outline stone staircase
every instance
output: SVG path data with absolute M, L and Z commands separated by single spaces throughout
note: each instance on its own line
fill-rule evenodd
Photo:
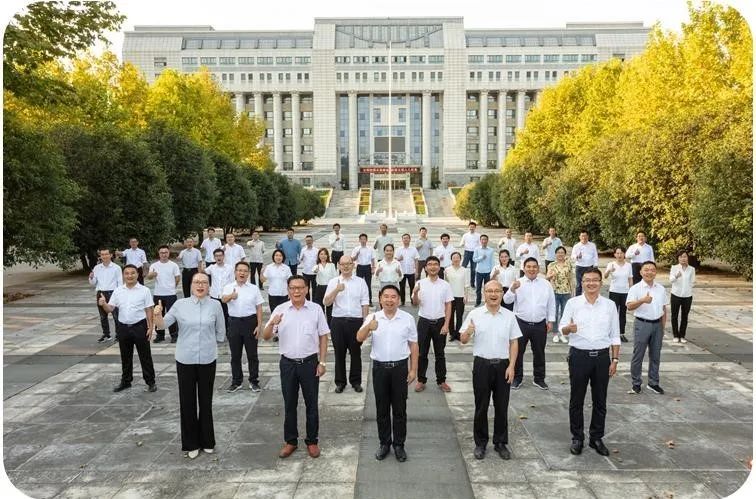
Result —
M 331 201 L 325 215 L 326 218 L 334 218 L 338 219 L 345 218 L 352 218 L 358 216 L 359 190 L 343 190 L 339 188 L 333 190 Z
M 392 210 L 397 213 L 406 212 L 415 213 L 414 204 L 409 190 L 394 190 L 392 194 Z M 372 211 L 387 211 L 388 207 L 388 190 L 374 190 L 372 196 Z
M 427 218 L 442 218 L 455 217 L 453 210 L 454 205 L 454 201 L 448 189 L 425 189 L 424 194 L 428 210 Z

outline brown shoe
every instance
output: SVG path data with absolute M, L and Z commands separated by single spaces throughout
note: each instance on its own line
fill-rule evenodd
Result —
M 292 444 L 286 443 L 280 451 L 279 453 L 279 457 L 282 458 L 286 458 L 290 456 L 297 448 L 297 446 Z
M 450 386 L 445 382 L 438 385 L 438 386 L 442 391 L 447 393 L 452 391 Z
M 315 458 L 316 458 L 320 456 L 320 450 L 318 445 L 316 444 L 308 444 L 307 447 L 308 453 L 310 457 Z
M 422 392 L 425 388 L 425 383 L 419 382 L 419 380 L 416 384 L 415 388 L 415 392 Z

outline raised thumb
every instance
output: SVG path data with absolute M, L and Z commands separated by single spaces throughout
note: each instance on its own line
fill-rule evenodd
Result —
M 159 300 L 158 305 L 162 307 L 162 300 Z

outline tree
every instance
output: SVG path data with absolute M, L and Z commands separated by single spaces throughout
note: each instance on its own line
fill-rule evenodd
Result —
M 235 164 L 227 157 L 217 153 L 211 153 L 211 159 L 214 164 L 216 176 L 217 194 L 214 206 L 209 218 L 209 225 L 216 227 L 222 227 L 225 233 L 238 229 L 254 227 L 257 216 L 257 199 L 242 168 Z
M 137 236 L 145 247 L 149 250 L 167 242 L 174 231 L 170 192 L 167 185 L 165 174 L 144 140 L 123 135 L 116 130 L 110 129 L 87 130 L 76 126 L 58 128 L 53 135 L 64 156 L 68 173 L 78 186 L 82 194 L 76 204 L 78 226 L 73 233 L 75 249 L 85 269 L 91 269 L 97 262 L 96 250 L 103 246 L 112 248 L 122 246 L 130 237 Z
M 276 215 L 274 226 L 280 228 L 287 228 L 293 226 L 297 220 L 296 217 L 296 206 L 294 201 L 292 184 L 282 175 L 278 174 L 272 177 L 280 200 L 279 208 Z
M 118 30 L 126 17 L 117 12 L 114 2 L 47 1 L 28 4 L 21 13 L 16 14 L 6 28 L 4 38 L 3 82 L 4 89 L 20 96 L 25 96 L 41 102 L 50 102 L 70 93 L 73 89 L 59 80 L 37 74 L 37 70 L 46 63 L 63 58 L 73 58 L 77 52 L 87 49 L 96 41 L 107 42 L 103 32 Z
M 76 226 L 76 215 L 72 206 L 79 196 L 77 186 L 68 178 L 63 158 L 56 146 L 46 134 L 26 125 L 11 113 L 5 113 L 3 125 L 4 134 L 3 149 L 4 157 L 3 186 L 4 224 L 3 228 L 4 242 L 4 266 L 8 267 L 21 262 L 37 265 L 44 263 L 56 263 L 66 266 L 72 263 L 74 247 L 71 235 Z
M 201 234 L 214 208 L 217 195 L 215 167 L 207 152 L 184 136 L 160 123 L 152 123 L 147 134 L 147 141 L 166 175 L 167 182 L 172 195 L 172 210 L 175 227 L 172 237 L 181 240 L 193 233 Z
M 256 195 L 258 207 L 257 225 L 261 225 L 264 231 L 268 231 L 275 225 L 277 214 L 280 204 L 279 195 L 277 189 L 277 184 L 272 177 L 280 174 L 273 172 L 271 161 L 271 167 L 264 170 L 260 170 L 247 166 L 243 166 L 242 168 L 250 184 Z
M 298 223 L 302 222 L 306 223 L 312 219 L 321 216 L 325 213 L 325 207 L 322 202 L 319 195 L 314 191 L 297 184 L 291 184 L 292 194 L 295 204 L 295 221 Z

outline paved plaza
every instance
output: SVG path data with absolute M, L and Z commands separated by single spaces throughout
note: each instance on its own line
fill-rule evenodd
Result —
M 334 393 L 332 356 L 320 387 L 320 459 L 308 458 L 303 445 L 287 460 L 276 457 L 283 440 L 283 407 L 278 370 L 277 343 L 260 342 L 261 394 L 246 388 L 229 394 L 230 366 L 227 346 L 220 347 L 213 405 L 217 451 L 189 461 L 180 450 L 177 376 L 172 343 L 152 344 L 158 391 L 144 393 L 136 355 L 134 388 L 114 395 L 112 388 L 120 380 L 120 357 L 116 343 L 98 344 L 100 329 L 92 292 L 84 274 L 46 273 L 6 283 L 4 291 L 33 295 L 4 305 L 3 447 L 5 471 L 15 486 L 31 497 L 200 498 L 391 498 L 396 497 L 463 498 L 532 497 L 708 498 L 729 496 L 745 482 L 753 449 L 752 284 L 722 271 L 698 273 L 687 344 L 673 344 L 668 331 L 662 351 L 661 382 L 667 394 L 627 395 L 630 384 L 629 365 L 632 343 L 623 343 L 618 373 L 609 386 L 606 444 L 612 453 L 604 458 L 588 448 L 578 457 L 569 453 L 567 345 L 548 342 L 546 350 L 548 392 L 532 386 L 531 353 L 526 354 L 524 387 L 510 395 L 509 440 L 514 458 L 504 462 L 491 449 L 482 462 L 473 458 L 472 345 L 448 344 L 446 351 L 451 394 L 436 389 L 431 360 L 428 389 L 419 394 L 410 389 L 408 409 L 407 463 L 398 463 L 392 456 L 379 463 L 373 456 L 378 443 L 369 361 L 369 340 L 362 350 L 365 392 Z M 464 222 L 437 218 L 425 224 L 434 243 L 442 232 L 449 232 L 455 245 L 466 228 Z M 339 219 L 351 245 L 361 231 L 369 234 L 371 245 L 378 228 L 371 224 L 355 224 L 354 217 Z M 299 238 L 312 233 L 318 246 L 326 242 L 332 219 L 295 229 Z M 407 223 L 390 228 L 397 243 L 402 232 L 417 236 L 419 223 Z M 495 243 L 504 231 L 483 229 Z M 659 280 L 668 287 L 668 270 L 660 269 Z M 265 234 L 266 246 L 283 234 Z M 304 408 L 300 400 L 300 430 L 304 429 Z M 586 421 L 590 420 L 590 402 L 586 399 Z M 628 319 L 628 335 L 632 342 L 632 319 Z

